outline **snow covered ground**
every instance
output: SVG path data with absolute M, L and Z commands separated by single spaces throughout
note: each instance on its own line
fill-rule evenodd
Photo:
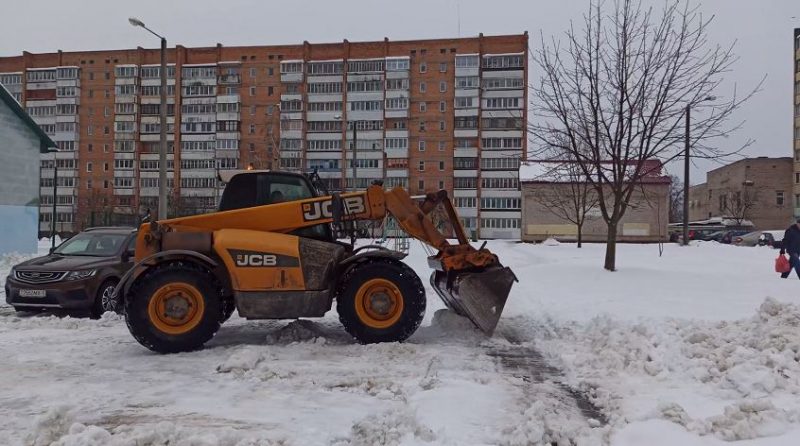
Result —
M 100 320 L 15 315 L 11 308 L 0 305 L 0 434 L 3 444 L 50 445 L 496 445 L 721 445 L 733 440 L 747 446 L 800 445 L 800 281 L 795 277 L 781 281 L 773 271 L 774 250 L 766 248 L 741 248 L 704 243 L 685 248 L 668 244 L 660 258 L 657 245 L 620 245 L 617 273 L 602 271 L 603 245 L 542 245 L 490 242 L 488 246 L 519 276 L 495 336 L 487 340 L 467 322 L 447 311 L 429 289 L 428 313 L 422 327 L 406 344 L 355 345 L 341 329 L 334 311 L 321 319 L 297 321 L 246 321 L 234 316 L 202 352 L 166 356 L 151 353 L 133 341 L 120 317 L 109 314 Z M 408 261 L 424 279 L 429 275 L 422 246 L 413 243 Z M 0 258 L 0 282 L 8 270 L 19 257 Z

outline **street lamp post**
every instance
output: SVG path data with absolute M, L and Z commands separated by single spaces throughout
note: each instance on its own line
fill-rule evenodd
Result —
M 689 219 L 689 196 L 690 162 L 690 149 L 691 145 L 690 140 L 690 116 L 692 103 L 688 103 L 685 108 L 685 143 L 684 166 L 684 180 L 683 203 L 683 230 L 682 245 L 687 246 L 689 243 L 688 229 Z M 697 102 L 713 101 L 717 98 L 713 96 L 709 96 Z
M 160 39 L 161 44 L 160 51 L 160 79 L 161 83 L 160 94 L 160 139 L 159 162 L 159 188 L 158 211 L 158 218 L 163 219 L 167 218 L 167 176 L 166 172 L 167 158 L 167 139 L 166 135 L 167 123 L 167 83 L 166 50 L 167 42 L 165 38 L 146 27 L 142 21 L 136 18 L 128 18 L 129 22 L 132 26 L 143 28 Z

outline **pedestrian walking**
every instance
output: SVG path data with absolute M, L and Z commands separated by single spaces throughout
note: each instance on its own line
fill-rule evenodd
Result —
M 786 271 L 781 273 L 781 278 L 788 278 L 793 268 L 800 279 L 800 218 L 796 222 L 786 229 L 784 236 L 780 253 L 789 255 L 789 262 L 790 268 Z

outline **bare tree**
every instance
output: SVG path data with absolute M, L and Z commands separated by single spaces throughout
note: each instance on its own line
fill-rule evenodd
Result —
M 749 185 L 744 185 L 742 190 L 726 194 L 722 202 L 721 210 L 724 217 L 729 217 L 734 220 L 737 226 L 741 227 L 744 221 L 749 219 L 752 209 L 757 206 L 758 196 L 758 190 Z
M 576 225 L 577 229 L 577 247 L 582 248 L 583 226 L 589 216 L 589 212 L 596 208 L 599 200 L 596 192 L 575 161 L 554 162 L 543 179 L 549 183 L 549 187 L 539 188 L 539 192 L 534 195 L 534 199 L 548 211 L 557 217 Z
M 608 228 L 604 268 L 615 271 L 617 226 L 625 214 L 632 192 L 653 167 L 649 160 L 658 160 L 665 163 L 683 156 L 684 137 L 691 134 L 692 157 L 719 158 L 739 151 L 726 152 L 710 145 L 713 138 L 728 134 L 742 125 L 729 123 L 733 113 L 756 89 L 740 99 L 734 90 L 728 99 L 718 99 L 691 122 L 689 129 L 684 129 L 685 112 L 713 96 L 736 60 L 731 48 L 709 43 L 707 34 L 711 21 L 686 3 L 670 1 L 659 11 L 642 6 L 641 0 L 617 0 L 607 6 L 600 0 L 594 0 L 584 18 L 581 31 L 572 26 L 565 34 L 566 45 L 542 39 L 542 47 L 533 55 L 543 79 L 534 90 L 533 109 L 536 121 L 530 131 L 546 150 L 556 150 L 548 158 L 571 155 L 597 193 L 600 212 Z
M 671 223 L 683 221 L 683 183 L 680 178 L 674 175 L 670 175 L 670 179 L 671 181 L 669 189 L 669 222 Z

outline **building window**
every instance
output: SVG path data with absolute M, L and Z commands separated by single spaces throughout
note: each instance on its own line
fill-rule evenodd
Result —
M 91 162 L 87 162 L 86 167 L 86 172 L 92 172 L 93 170 L 93 163 Z
M 419 180 L 418 183 L 418 189 L 420 192 L 424 191 L 425 187 L 424 180 Z
M 443 161 L 439 161 L 439 171 L 444 171 L 445 169 L 445 162 Z
M 445 112 L 446 110 L 446 102 L 444 101 L 440 101 L 439 106 L 439 107 L 440 112 Z
M 423 161 L 419 161 L 418 169 L 420 172 L 424 172 L 425 170 L 425 162 Z
M 438 144 L 438 150 L 440 151 L 444 151 L 446 147 L 446 141 L 439 141 Z
M 251 78 L 255 78 L 257 75 L 257 69 L 255 68 L 250 68 L 249 73 Z
M 423 101 L 419 103 L 419 111 L 422 112 L 426 112 L 427 110 L 427 103 Z
M 425 93 L 427 90 L 426 83 L 424 82 L 420 82 L 419 85 L 419 92 L 421 93 Z
M 447 91 L 447 83 L 444 81 L 440 81 L 439 90 L 442 93 Z
M 250 86 L 249 91 L 250 96 L 255 96 L 256 94 L 256 87 L 251 87 Z
M 425 151 L 426 149 L 426 141 L 424 140 L 419 140 L 418 143 L 418 150 L 421 151 Z
M 776 191 L 776 205 L 779 206 L 783 206 L 784 204 L 785 199 L 784 195 L 784 191 Z
M 427 71 L 427 65 L 425 62 L 421 62 L 419 66 L 419 72 L 422 73 L 426 73 Z
M 104 126 L 104 134 L 107 135 L 110 133 L 110 128 L 108 126 Z
M 440 121 L 440 131 L 445 131 L 446 129 L 446 125 L 445 121 Z
M 109 170 L 109 163 L 105 162 L 103 167 L 106 172 Z
M 269 67 L 267 70 L 269 76 L 273 76 L 274 74 L 274 69 L 273 67 Z
M 795 194 L 795 207 L 800 207 L 800 194 Z
M 250 134 L 255 134 L 255 124 L 250 124 L 249 131 Z
M 87 189 L 91 189 L 93 188 L 92 184 L 92 180 L 90 179 L 89 180 L 88 179 L 86 183 L 86 187 Z
M 420 121 L 419 124 L 419 130 L 420 132 L 424 132 L 426 129 L 426 125 L 425 121 Z
M 89 135 L 93 135 L 93 127 L 90 123 L 87 127 L 87 134 Z
M 795 173 L 795 182 L 796 184 L 800 184 L 800 173 Z
M 88 144 L 87 149 L 88 152 L 92 152 L 93 150 L 93 144 L 89 143 L 91 144 Z
M 447 63 L 445 62 L 440 62 L 439 67 L 439 72 L 444 73 L 447 71 Z

